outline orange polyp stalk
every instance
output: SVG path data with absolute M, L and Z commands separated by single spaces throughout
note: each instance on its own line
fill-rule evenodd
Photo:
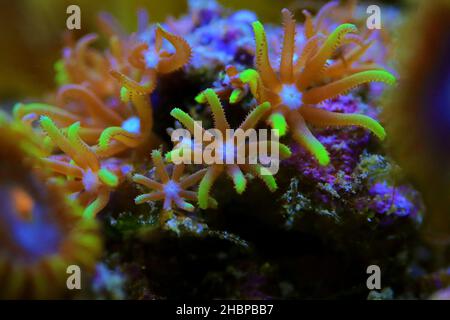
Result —
M 78 153 L 82 155 L 86 161 L 88 167 L 94 171 L 98 171 L 100 169 L 100 165 L 97 157 L 88 145 L 83 141 L 79 138 L 78 132 L 80 127 L 79 122 L 69 127 L 68 132 L 68 137 L 74 146 Z
M 42 161 L 46 168 L 48 166 L 52 171 L 71 177 L 82 178 L 83 174 L 82 170 L 78 167 L 70 164 L 66 162 L 53 159 L 44 158 L 40 160 Z
M 90 114 L 92 118 L 104 124 L 116 126 L 121 125 L 122 119 L 116 112 L 109 108 L 93 93 L 91 91 L 80 85 L 70 85 L 66 85 L 60 88 L 57 95 L 57 100 L 62 104 L 65 98 L 71 98 L 75 100 L 81 100 L 84 104 Z
M 184 171 L 184 164 L 182 163 L 178 164 L 176 164 L 173 170 L 172 177 L 173 180 L 177 182 L 178 182 Z
M 284 28 L 284 36 L 283 45 L 280 64 L 280 77 L 282 82 L 287 83 L 293 83 L 293 58 L 295 46 L 296 23 L 291 13 L 288 9 L 283 9 L 282 12 Z
M 278 78 L 271 65 L 268 52 L 267 41 L 266 36 L 263 25 L 259 21 L 253 22 L 253 28 L 255 36 L 256 46 L 256 66 L 259 72 L 261 79 L 265 86 L 271 88 L 276 89 L 280 87 L 280 84 Z
M 100 159 L 103 159 L 108 158 L 124 151 L 128 149 L 129 147 L 121 143 L 116 143 L 118 142 L 113 141 L 106 149 L 95 147 L 94 148 L 97 155 Z
M 116 80 L 118 80 L 121 85 L 125 87 L 129 90 L 134 92 L 134 93 L 142 95 L 149 94 L 153 91 L 156 86 L 156 81 L 150 81 L 148 86 L 145 86 L 131 79 L 125 75 L 120 72 L 115 70 L 111 70 L 110 73 Z
M 122 143 L 128 147 L 132 148 L 136 147 L 140 144 L 141 140 L 141 135 L 132 133 L 127 131 L 120 127 L 111 127 L 107 129 L 103 132 L 106 132 L 106 130 L 110 130 L 112 131 L 108 138 L 108 141 L 116 140 Z
M 125 31 L 122 28 L 120 24 L 115 17 L 110 14 L 106 12 L 102 12 L 98 15 L 97 22 L 100 30 L 108 36 L 108 37 L 117 36 L 120 38 L 124 38 L 126 35 Z
M 77 43 L 74 50 L 76 55 L 76 59 L 80 64 L 84 64 L 83 58 L 84 59 L 85 58 L 87 49 L 89 48 L 87 47 L 98 39 L 98 36 L 95 34 L 88 34 L 84 36 L 77 42 Z
M 294 140 L 305 148 L 311 154 L 315 157 L 321 165 L 327 165 L 329 162 L 329 158 L 328 153 L 323 145 L 314 136 L 306 125 L 305 121 L 302 116 L 295 111 L 293 111 L 287 119 L 292 132 L 292 136 Z
M 315 35 L 314 24 L 313 26 L 312 16 L 310 12 L 306 10 L 303 10 L 302 13 L 303 13 L 305 17 L 304 28 L 304 34 L 307 40 L 308 39 L 309 39 Z
M 156 174 L 158 178 L 162 181 L 163 184 L 166 184 L 170 179 L 170 178 L 165 168 L 160 152 L 156 150 L 152 152 L 152 158 L 155 169 Z
M 140 119 L 140 123 L 141 127 L 140 130 L 141 135 L 145 137 L 149 136 L 153 127 L 153 110 L 150 99 L 149 95 L 132 95 L 131 99 L 133 103 L 137 113 L 138 117 Z
M 373 41 L 364 44 L 360 47 L 355 48 L 347 54 L 339 61 L 336 62 L 331 65 L 325 70 L 324 74 L 328 76 L 336 76 L 340 75 L 345 72 L 345 69 L 349 68 L 352 64 L 358 60 L 363 56 L 373 43 Z M 374 69 L 380 69 L 378 67 Z
M 395 78 L 386 71 L 376 70 L 372 70 L 368 71 L 365 71 L 351 75 L 347 77 L 328 84 L 320 87 L 314 88 L 309 90 L 303 94 L 303 100 L 305 104 L 316 104 L 321 102 L 327 99 L 330 99 L 346 92 L 352 89 L 361 84 L 369 82 L 384 82 L 388 84 L 392 84 L 395 82 Z
M 299 72 L 303 68 L 310 57 L 314 54 L 317 49 L 319 41 L 323 39 L 324 37 L 323 35 L 319 34 L 317 34 L 308 39 L 303 49 L 301 54 L 294 67 L 294 72 Z
M 154 192 L 146 194 L 141 195 L 137 197 L 135 201 L 137 205 L 138 204 L 142 204 L 146 202 L 153 201 L 161 200 L 165 198 L 165 193 L 161 191 L 156 191 L 158 192 Z
M 356 44 L 361 47 L 365 45 L 364 43 L 364 39 L 359 35 L 353 34 L 346 34 L 343 40 L 342 44 Z
M 202 179 L 199 185 L 199 189 L 198 194 L 199 204 L 200 208 L 207 208 L 208 206 L 208 202 L 210 191 L 214 183 L 220 175 L 222 172 L 224 168 L 224 166 L 218 165 L 212 165 L 212 166 L 208 168 L 206 173 L 204 177 Z M 203 199 L 201 203 L 200 202 L 201 199 Z
M 33 104 L 27 105 L 21 104 L 14 112 L 17 117 L 21 119 L 27 115 L 33 113 L 39 116 L 43 115 L 52 118 L 63 126 L 67 126 L 79 120 L 77 115 L 73 114 L 70 112 L 60 108 L 48 105 L 40 104 Z
M 139 174 L 135 174 L 133 177 L 133 181 L 136 183 L 143 185 L 148 188 L 154 190 L 159 190 L 163 188 L 163 185 L 160 183 L 148 178 L 148 177 Z
M 265 102 L 253 109 L 246 117 L 239 127 L 240 130 L 246 131 L 246 130 L 254 128 L 262 117 L 263 117 L 270 108 L 270 106 L 271 106 L 269 102 Z
M 80 137 L 87 143 L 92 144 L 96 144 L 98 140 L 99 136 L 100 137 L 103 130 L 102 128 L 85 128 L 81 127 L 79 133 Z
M 117 59 L 118 61 L 122 61 L 123 59 L 123 47 L 119 38 L 115 35 L 111 37 L 109 42 L 110 44 L 111 52 L 113 57 Z
M 188 200 L 195 201 L 199 200 L 198 199 L 197 193 L 193 191 L 181 190 L 180 191 L 180 196 Z
M 82 81 L 79 82 L 86 81 L 84 80 L 95 82 L 95 80 L 100 81 L 100 79 L 95 79 L 96 73 L 100 71 L 96 69 L 97 65 L 97 61 L 103 59 L 100 55 L 92 50 L 90 50 L 86 47 L 81 47 L 79 52 L 75 52 L 75 63 L 73 73 L 80 74 Z
M 223 133 L 225 133 L 226 129 L 230 129 L 230 127 L 226 119 L 223 107 L 222 106 L 220 101 L 217 96 L 212 89 L 206 89 L 203 94 L 204 94 L 209 104 L 212 111 L 215 125 L 215 128 L 219 130 Z
M 71 180 L 64 182 L 64 186 L 67 190 L 67 191 L 72 193 L 79 192 L 84 189 L 84 187 L 82 181 Z M 79 178 L 81 178 L 80 176 Z
M 138 43 L 132 51 L 128 59 L 129 59 L 130 64 L 134 67 L 141 70 L 145 70 L 146 69 L 146 65 L 145 60 L 143 56 L 143 52 L 148 49 L 148 45 L 145 43 Z
M 301 73 L 299 82 L 302 89 L 306 88 L 308 85 L 317 79 L 325 68 L 326 62 L 332 55 L 336 49 L 341 43 L 344 36 L 349 33 L 356 31 L 356 27 L 351 24 L 343 24 L 339 26 L 329 35 L 324 43 L 314 57 L 311 58 L 306 65 L 304 71 Z
M 95 218 L 96 215 L 106 206 L 109 201 L 110 194 L 110 190 L 104 189 L 99 192 L 99 193 L 98 197 L 92 202 L 91 202 L 85 210 L 83 214 L 84 217 L 89 219 L 90 218 Z
M 166 57 L 162 54 L 160 57 L 157 68 L 157 71 L 161 73 L 169 73 L 174 71 L 180 68 L 188 62 L 191 56 L 192 51 L 189 45 L 183 38 L 168 32 L 158 25 L 156 32 L 157 36 L 155 40 L 155 47 L 158 53 L 161 50 L 163 37 L 171 43 L 175 50 L 175 53 Z M 158 38 L 158 33 L 160 35 Z
M 382 140 L 385 138 L 385 133 L 383 128 L 374 120 L 367 116 L 359 114 L 351 114 L 337 113 L 308 106 L 304 106 L 300 111 L 303 117 L 309 122 L 315 125 L 320 126 L 350 126 L 354 125 L 362 127 L 367 129 L 371 131 L 376 135 Z
M 384 67 L 375 63 L 366 63 L 355 67 L 352 67 L 351 65 L 344 67 L 339 70 L 340 69 L 334 69 L 329 72 L 325 72 L 325 76 L 332 78 L 337 78 L 345 76 L 349 76 L 358 73 L 366 71 L 375 71 L 373 70 L 383 71 Z
M 204 177 L 208 169 L 205 168 L 194 173 L 187 177 L 183 178 L 180 182 L 180 186 L 184 189 L 186 189 L 194 185 Z

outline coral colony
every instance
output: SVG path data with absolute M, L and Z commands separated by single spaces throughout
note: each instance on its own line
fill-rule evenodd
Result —
M 379 264 L 385 271 L 383 281 L 400 298 L 406 287 L 396 279 L 417 279 L 429 285 L 426 294 L 442 289 L 448 276 L 441 276 L 441 285 L 432 287 L 420 272 L 409 273 L 412 257 L 405 253 L 408 241 L 414 238 L 423 213 L 420 198 L 409 184 L 396 180 L 397 165 L 386 155 L 381 142 L 387 136 L 378 118 L 380 85 L 396 86 L 396 77 L 391 69 L 390 38 L 366 30 L 364 20 L 357 16 L 353 0 L 349 6 L 332 1 L 314 14 L 304 9 L 298 23 L 289 9 L 281 10 L 282 26 L 263 24 L 252 11 L 229 11 L 213 1 L 190 1 L 188 15 L 159 24 L 149 22 L 145 13 L 139 12 L 139 31 L 128 36 L 108 13 L 99 16 L 99 27 L 109 46 L 105 50 L 93 49 L 98 36 L 90 33 L 75 41 L 69 39 L 60 60 L 55 63 L 57 89 L 42 101 L 16 104 L 11 115 L 0 115 L 0 231 L 0 296 L 11 298 L 85 297 L 92 298 L 133 298 L 144 299 L 190 297 L 265 299 L 270 298 L 297 298 L 368 297 L 364 273 L 368 265 Z M 72 264 L 81 268 L 86 290 L 68 290 L 66 268 Z

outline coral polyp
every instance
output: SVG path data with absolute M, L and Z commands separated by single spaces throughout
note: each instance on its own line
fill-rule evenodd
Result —
M 157 181 L 140 174 L 133 175 L 133 181 L 138 184 L 142 185 L 154 191 L 154 192 L 141 195 L 135 198 L 136 204 L 141 204 L 146 202 L 163 200 L 163 210 L 168 211 L 173 210 L 175 205 L 179 209 L 191 212 L 194 210 L 194 206 L 186 201 L 198 201 L 197 193 L 188 189 L 195 185 L 205 176 L 207 169 L 203 169 L 187 176 L 183 176 L 185 166 L 183 163 L 177 164 L 172 168 L 172 174 L 170 177 L 159 150 L 152 151 L 152 158 L 155 170 L 155 174 L 159 178 L 160 182 Z M 217 207 L 217 203 L 213 198 L 209 197 L 208 202 L 209 207 Z
M 0 298 L 53 298 L 68 295 L 66 284 L 66 268 L 71 265 L 77 265 L 87 271 L 92 271 L 102 248 L 96 220 L 83 220 L 81 214 L 81 208 L 67 196 L 67 191 L 59 185 L 48 185 L 46 173 L 35 171 L 42 149 L 39 141 L 28 128 L 19 123 L 10 123 L 0 113 L 0 134 L 2 138 L 0 145 L 0 265 Z
M 210 152 L 213 158 L 219 160 L 209 165 L 207 172 L 200 182 L 199 189 L 198 201 L 200 208 L 207 208 L 209 194 L 212 187 L 219 176 L 224 172 L 232 179 L 236 191 L 240 194 L 245 191 L 247 183 L 244 173 L 250 173 L 262 179 L 267 186 L 271 191 L 275 191 L 277 187 L 276 182 L 271 172 L 259 163 L 253 163 L 249 161 L 238 161 L 239 149 L 244 150 L 246 142 L 238 138 L 237 132 L 244 132 L 250 129 L 254 129 L 260 120 L 270 108 L 270 104 L 266 102 L 254 108 L 247 116 L 240 126 L 230 134 L 226 131 L 231 129 L 226 118 L 223 107 L 216 93 L 211 89 L 207 89 L 200 95 L 204 95 L 200 100 L 208 102 L 214 118 L 214 127 L 220 133 L 221 137 L 214 137 L 210 134 L 212 149 L 208 151 L 202 148 L 198 149 L 194 143 L 190 144 L 180 143 L 180 148 L 175 147 L 176 153 L 189 153 L 196 159 L 196 153 Z M 171 111 L 171 115 L 179 121 L 194 135 L 198 124 L 186 113 L 180 109 L 176 108 Z M 290 156 L 290 151 L 288 147 L 276 141 L 263 140 L 259 140 L 255 142 L 250 142 L 254 147 L 267 149 L 267 145 L 272 144 L 279 150 L 281 158 L 285 158 Z M 204 128 L 198 128 L 202 133 L 208 135 Z
M 49 117 L 43 116 L 40 121 L 42 127 L 49 137 L 65 154 L 63 155 L 54 155 L 42 159 L 44 168 L 48 168 L 57 174 L 65 176 L 68 189 L 75 194 L 77 199 L 86 207 L 83 214 L 85 218 L 92 218 L 107 205 L 112 190 L 118 186 L 123 174 L 120 164 L 100 160 L 98 155 L 94 149 L 86 144 L 79 136 L 80 124 L 77 122 L 70 126 L 67 131 L 67 136 L 65 136 Z
M 256 42 L 256 56 L 255 60 L 257 71 L 251 69 L 243 71 L 241 75 L 242 81 L 249 84 L 252 92 L 259 103 L 267 101 L 272 105 L 267 119 L 271 126 L 279 131 L 281 135 L 285 134 L 289 127 L 293 139 L 315 156 L 321 165 L 326 165 L 330 162 L 328 153 L 324 147 L 314 136 L 306 124 L 309 123 L 320 127 L 333 126 L 347 126 L 356 125 L 368 129 L 381 139 L 385 138 L 385 131 L 377 121 L 365 115 L 333 113 L 314 106 L 324 101 L 345 93 L 362 84 L 375 81 L 390 84 L 395 84 L 395 77 L 385 70 L 368 70 L 354 73 L 331 82 L 327 82 L 326 71 L 328 62 L 337 48 L 343 43 L 345 36 L 356 32 L 356 27 L 351 24 L 341 24 L 329 35 L 321 41 L 318 36 L 312 36 L 306 43 L 298 59 L 294 60 L 296 49 L 295 43 L 296 25 L 291 13 L 287 9 L 283 9 L 284 37 L 280 63 L 278 73 L 273 69 L 269 57 L 266 35 L 263 25 L 258 21 L 253 23 Z

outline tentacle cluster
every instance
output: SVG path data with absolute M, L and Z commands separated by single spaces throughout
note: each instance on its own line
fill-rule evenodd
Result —
M 87 145 L 79 136 L 80 125 L 77 121 L 69 127 L 66 135 L 59 129 L 49 117 L 42 116 L 40 122 L 43 129 L 54 143 L 65 155 L 53 155 L 48 157 L 42 158 L 41 162 L 44 168 L 48 168 L 56 174 L 64 176 L 67 188 L 69 189 L 85 208 L 83 215 L 87 218 L 93 218 L 107 205 L 112 190 L 118 186 L 123 176 L 123 172 L 121 166 L 115 163 L 106 161 L 101 161 L 95 149 Z
M 272 192 L 278 187 L 272 173 L 259 163 L 253 163 L 248 159 L 242 163 L 237 159 L 239 149 L 245 145 L 246 141 L 239 141 L 237 133 L 239 131 L 244 132 L 250 129 L 254 129 L 260 120 L 270 108 L 270 104 L 266 102 L 254 108 L 249 114 L 239 128 L 234 131 L 232 135 L 228 135 L 226 131 L 231 129 L 225 116 L 224 110 L 216 93 L 211 89 L 207 89 L 202 94 L 201 100 L 207 101 L 213 114 L 215 128 L 220 132 L 221 138 L 217 140 L 211 136 L 207 139 L 214 142 L 204 148 L 197 148 L 195 142 L 189 143 L 182 142 L 176 146 L 170 155 L 170 159 L 174 159 L 174 152 L 185 154 L 189 154 L 194 160 L 197 156 L 201 157 L 203 153 L 208 152 L 213 158 L 218 160 L 208 166 L 206 173 L 200 182 L 198 196 L 198 201 L 200 208 L 207 208 L 209 195 L 211 189 L 218 177 L 225 172 L 232 180 L 237 193 L 241 194 L 245 191 L 247 183 L 244 173 L 250 173 L 262 179 L 263 181 Z M 203 128 L 195 128 L 199 125 L 189 115 L 180 109 L 176 108 L 172 110 L 171 115 L 183 124 L 194 136 L 198 129 L 204 136 L 210 133 Z M 253 147 L 260 148 L 265 148 L 272 143 L 276 144 L 275 148 L 280 151 L 280 157 L 285 158 L 290 156 L 290 151 L 288 147 L 282 144 L 277 142 L 259 139 Z M 251 141 L 247 147 L 252 147 Z
M 190 211 L 194 208 L 188 201 L 197 201 L 202 209 L 216 205 L 209 195 L 216 180 L 224 173 L 231 178 L 238 194 L 244 193 L 247 185 L 246 173 L 258 176 L 272 192 L 277 188 L 274 177 L 267 168 L 268 164 L 249 159 L 243 163 L 238 162 L 238 148 L 246 150 L 276 147 L 282 160 L 291 154 L 288 147 L 274 140 L 241 141 L 236 133 L 256 128 L 260 121 L 265 120 L 283 137 L 289 130 L 293 139 L 315 156 L 323 166 L 329 163 L 328 152 L 314 136 L 307 124 L 318 126 L 340 126 L 357 125 L 370 130 L 382 140 L 386 134 L 378 122 L 364 115 L 335 113 L 316 107 L 323 101 L 335 97 L 365 83 L 374 81 L 392 84 L 396 81 L 391 74 L 374 66 L 358 63 L 371 44 L 357 34 L 355 25 L 346 22 L 330 29 L 326 22 L 328 14 L 336 8 L 336 3 L 332 2 L 321 10 L 314 19 L 307 11 L 304 31 L 306 40 L 299 53 L 295 43 L 297 26 L 291 13 L 286 9 L 282 10 L 284 34 L 279 68 L 275 71 L 269 58 L 268 43 L 263 25 L 258 21 L 252 24 L 256 42 L 255 69 L 241 70 L 239 66 L 227 65 L 221 86 L 201 92 L 196 98 L 197 103 L 208 103 L 214 119 L 214 128 L 224 139 L 218 139 L 211 132 L 200 127 L 189 114 L 175 107 L 170 113 L 192 134 L 198 131 L 212 142 L 204 147 L 194 139 L 180 140 L 166 156 L 166 161 L 174 161 L 175 156 L 203 159 L 205 153 L 221 161 L 213 163 L 201 163 L 205 168 L 188 177 L 183 177 L 184 164 L 174 164 L 171 178 L 158 150 L 151 153 L 159 182 L 142 175 L 134 175 L 134 181 L 155 191 L 136 198 L 137 203 L 164 199 L 164 210 L 169 211 L 175 208 Z M 113 18 L 104 14 L 99 20 L 101 29 L 110 37 L 110 48 L 106 54 L 89 47 L 98 37 L 91 33 L 75 43 L 69 39 L 64 57 L 56 66 L 61 87 L 53 99 L 46 103 L 18 104 L 14 110 L 15 117 L 29 124 L 39 119 L 43 133 L 47 135 L 44 146 L 49 153 L 42 157 L 41 166 L 50 168 L 55 177 L 62 177 L 67 187 L 84 207 L 84 217 L 93 218 L 107 205 L 111 192 L 119 186 L 127 169 L 123 166 L 126 150 L 138 148 L 146 149 L 154 145 L 152 95 L 156 88 L 159 76 L 177 71 L 190 61 L 192 53 L 190 45 L 181 37 L 171 33 L 158 24 L 147 30 L 147 14 L 140 14 L 139 33 L 128 36 Z M 252 93 L 259 105 L 252 110 L 242 124 L 230 136 L 226 130 L 231 129 L 219 98 L 226 99 L 232 104 L 240 102 L 248 92 Z M 143 31 L 150 31 L 152 41 L 144 41 Z M 198 193 L 187 189 L 199 182 Z M 349 45 L 354 50 L 344 50 L 341 58 L 337 54 Z
M 101 14 L 99 20 L 100 29 L 110 38 L 109 51 L 103 52 L 90 47 L 98 39 L 96 34 L 88 34 L 76 42 L 68 38 L 63 58 L 55 66 L 60 86 L 59 90 L 45 103 L 16 104 L 13 112 L 16 119 L 20 119 L 31 126 L 34 121 L 40 120 L 42 135 L 46 135 L 44 147 L 47 153 L 42 161 L 42 167 L 50 167 L 54 173 L 65 176 L 66 183 L 75 196 L 85 208 L 84 215 L 91 218 L 107 205 L 111 191 L 117 187 L 122 178 L 120 170 L 130 154 L 127 150 L 148 148 L 155 144 L 158 139 L 152 132 L 153 124 L 153 113 L 150 96 L 155 89 L 158 74 L 166 74 L 176 71 L 188 63 L 191 55 L 191 48 L 184 39 L 167 31 L 158 24 L 154 29 L 154 43 L 143 42 L 137 34 L 127 35 L 114 18 L 107 14 Z M 140 33 L 149 25 L 145 15 L 140 14 Z M 166 50 L 165 41 L 173 47 L 172 51 Z M 156 60 L 153 66 L 150 56 Z

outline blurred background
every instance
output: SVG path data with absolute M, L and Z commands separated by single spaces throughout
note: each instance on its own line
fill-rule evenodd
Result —
M 136 30 L 136 12 L 138 8 L 146 8 L 150 14 L 151 22 L 162 22 L 169 16 L 177 17 L 187 12 L 187 0 L 104 0 L 100 1 L 84 0 L 18 0 L 16 1 L 0 1 L 0 101 L 5 102 L 12 101 L 26 97 L 38 97 L 52 88 L 54 75 L 53 64 L 61 55 L 61 50 L 63 42 L 63 35 L 66 30 L 66 8 L 73 4 L 79 5 L 81 9 L 82 30 L 78 32 L 77 37 L 87 33 L 97 32 L 96 19 L 99 12 L 106 11 L 112 14 L 117 18 L 127 31 L 132 32 Z M 317 8 L 328 1 L 322 0 L 218 0 L 223 5 L 233 9 L 246 8 L 254 11 L 266 22 L 279 22 L 279 13 L 282 7 L 297 8 Z M 391 0 L 382 2 L 399 3 L 400 1 Z M 377 3 L 371 0 L 371 4 Z

